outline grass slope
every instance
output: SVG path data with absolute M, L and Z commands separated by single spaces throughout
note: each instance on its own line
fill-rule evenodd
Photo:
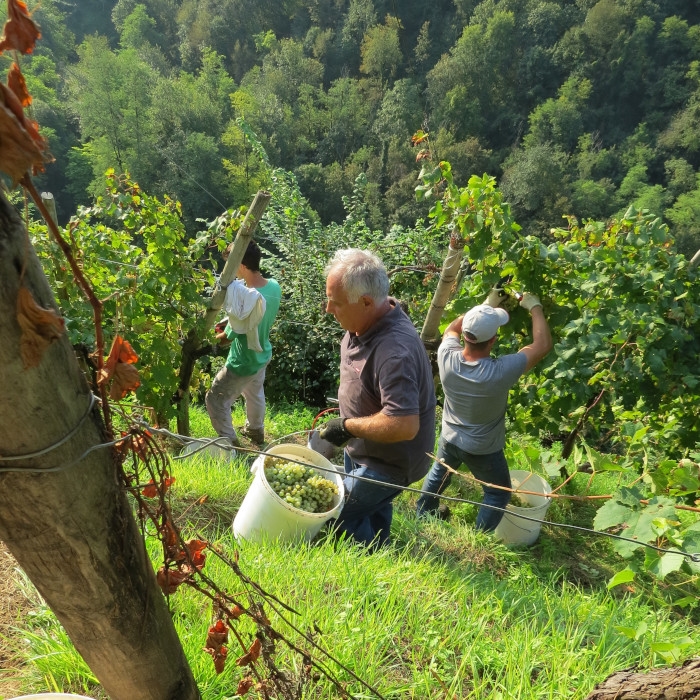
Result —
M 174 462 L 173 510 L 185 538 L 206 538 L 232 558 L 237 551 L 242 571 L 264 589 L 297 612 L 267 610 L 272 626 L 303 648 L 306 640 L 294 630 L 320 630 L 316 641 L 345 667 L 388 698 L 502 699 L 585 698 L 592 688 L 615 670 L 664 664 L 654 649 L 677 648 L 678 661 L 700 652 L 700 643 L 693 639 L 693 622 L 678 615 L 645 590 L 607 590 L 605 583 L 619 564 L 605 538 L 546 525 L 534 547 L 515 551 L 472 529 L 476 505 L 458 504 L 449 523 L 431 519 L 419 522 L 413 516 L 415 494 L 405 493 L 398 499 L 390 549 L 368 555 L 362 548 L 323 536 L 312 544 L 235 542 L 230 526 L 250 482 L 249 456 L 228 463 L 200 456 Z M 37 599 L 34 612 L 24 618 L 15 640 L 26 661 L 20 670 L 28 691 L 58 689 L 101 697 L 99 687 L 49 610 Z M 170 598 L 174 618 L 204 700 L 232 700 L 243 671 L 229 661 L 223 674 L 215 674 L 211 658 L 202 651 L 212 616 L 211 600 L 183 587 Z M 314 415 L 305 408 L 270 411 L 267 434 L 279 438 L 309 427 Z M 591 526 L 593 507 L 583 503 L 554 502 L 547 516 L 552 520 Z M 206 572 L 222 590 L 237 592 L 242 582 L 223 562 L 209 555 Z M 331 673 L 345 682 L 349 693 L 358 698 L 376 697 L 337 664 L 325 662 Z M 331 700 L 340 697 L 336 689 L 321 677 L 302 697 Z M 280 668 L 298 671 L 303 661 L 280 645 L 275 658 Z M 193 435 L 212 435 L 205 413 L 193 411 Z M 463 482 L 449 489 L 451 494 L 479 501 L 479 492 Z M 244 419 L 238 407 L 233 422 L 240 425 Z M 159 544 L 152 542 L 154 561 L 158 562 Z

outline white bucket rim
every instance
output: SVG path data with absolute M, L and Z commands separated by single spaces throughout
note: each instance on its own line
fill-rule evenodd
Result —
M 273 496 L 277 503 L 296 514 L 321 520 L 329 520 L 329 513 L 333 513 L 342 505 L 344 498 L 344 489 L 343 476 L 333 464 L 322 455 L 307 447 L 290 443 L 284 443 L 268 449 L 264 454 L 280 458 L 289 457 L 298 462 L 304 462 L 305 466 L 315 469 L 319 475 L 329 480 L 332 478 L 338 489 L 338 493 L 335 497 L 333 506 L 328 510 L 320 513 L 307 511 L 293 506 L 279 496 L 270 485 L 266 477 L 264 467 L 260 471 L 261 482 L 266 490 Z M 304 461 L 301 457 L 311 457 L 313 454 L 313 459 L 325 462 L 320 465 Z M 322 465 L 323 469 L 317 469 Z
M 546 506 L 548 507 L 552 500 L 551 494 L 552 489 L 549 483 L 540 475 L 534 472 L 530 472 L 523 470 L 510 470 L 510 474 L 513 491 L 520 499 L 526 501 L 530 498 L 542 499 L 542 503 L 535 504 L 531 504 L 527 507 L 522 507 L 509 505 L 509 508 L 525 512 Z M 529 488 L 527 482 L 533 478 L 536 483 L 533 487 Z M 520 489 L 533 492 L 534 493 L 522 493 Z M 538 486 L 543 491 L 538 491 Z

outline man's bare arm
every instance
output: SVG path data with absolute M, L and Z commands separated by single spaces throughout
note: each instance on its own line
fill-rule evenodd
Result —
M 536 306 L 531 309 L 533 342 L 518 351 L 527 356 L 526 372 L 531 369 L 551 351 L 553 347 L 553 343 L 550 330 L 541 306 Z
M 344 424 L 347 431 L 356 437 L 382 443 L 390 443 L 411 440 L 417 435 L 420 424 L 418 415 L 402 416 L 390 416 L 379 412 L 370 416 L 346 419 Z

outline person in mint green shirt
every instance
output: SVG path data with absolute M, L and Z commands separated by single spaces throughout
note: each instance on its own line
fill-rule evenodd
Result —
M 214 380 L 205 398 L 206 407 L 213 427 L 219 436 L 228 438 L 234 446 L 240 443 L 232 422 L 231 411 L 233 404 L 241 395 L 245 399 L 246 421 L 241 433 L 259 446 L 264 443 L 264 420 L 266 408 L 264 390 L 265 371 L 272 355 L 272 348 L 269 338 L 270 331 L 279 309 L 281 298 L 281 290 L 277 280 L 263 276 L 260 270 L 261 251 L 255 241 L 250 241 L 236 275 L 244 281 L 247 287 L 256 289 L 264 297 L 266 305 L 264 316 L 257 327 L 261 353 L 249 348 L 246 334 L 235 333 L 229 325 L 216 335 L 218 341 L 231 343 L 226 363 Z M 225 258 L 229 254 L 231 246 L 225 251 Z

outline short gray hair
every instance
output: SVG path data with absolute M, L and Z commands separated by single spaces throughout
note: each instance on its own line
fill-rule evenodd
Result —
M 332 273 L 340 273 L 342 285 L 351 303 L 357 302 L 361 296 L 370 296 L 377 305 L 385 301 L 389 293 L 389 280 L 385 266 L 379 258 L 369 251 L 355 248 L 337 250 L 325 269 L 326 278 Z

